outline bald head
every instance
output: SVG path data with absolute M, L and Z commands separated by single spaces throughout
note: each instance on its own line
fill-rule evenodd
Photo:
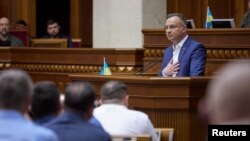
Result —
M 122 82 L 118 81 L 109 81 L 105 83 L 102 87 L 100 91 L 101 95 L 101 96 L 103 103 L 122 103 L 125 98 L 126 98 L 128 89 L 127 90 L 127 86 Z
M 7 35 L 9 32 L 9 19 L 5 17 L 1 17 L 3 18 L 0 18 L 0 34 L 3 36 Z
M 250 99 L 250 61 L 243 61 L 241 62 L 234 62 L 227 65 L 221 69 L 216 77 L 211 82 L 208 88 L 206 100 L 208 111 L 209 117 L 212 123 L 218 124 L 219 123 L 225 123 L 233 121 L 250 120 L 250 105 L 249 107 Z

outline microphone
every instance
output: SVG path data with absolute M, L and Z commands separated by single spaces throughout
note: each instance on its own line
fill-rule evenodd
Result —
M 154 58 L 154 60 L 152 61 L 150 61 L 145 65 L 137 71 L 133 74 L 135 75 L 140 75 L 148 70 L 157 64 L 161 61 L 162 61 L 162 60 L 158 58 Z

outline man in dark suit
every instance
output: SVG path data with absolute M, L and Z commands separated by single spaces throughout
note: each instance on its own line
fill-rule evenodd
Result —
M 87 122 L 92 117 L 93 107 L 94 109 L 95 92 L 93 88 L 90 83 L 84 82 L 74 82 L 66 88 L 65 94 L 64 109 L 66 111 L 57 118 L 46 125 L 45 126 L 53 130 L 58 136 L 60 141 L 108 141 L 110 140 L 110 136 L 102 129 L 95 126 Z
M 167 19 L 165 25 L 166 35 L 168 39 L 172 42 L 172 45 L 165 50 L 164 58 L 163 61 L 160 73 L 161 76 L 169 77 L 184 76 L 200 76 L 204 75 L 205 70 L 206 56 L 206 51 L 204 47 L 204 45 L 190 38 L 187 33 L 187 26 L 185 17 L 181 14 L 178 13 L 168 14 Z
M 73 44 L 70 36 L 68 36 L 62 33 L 61 28 L 59 24 L 56 20 L 50 19 L 49 21 L 48 19 L 47 26 L 47 35 L 42 38 L 60 38 L 64 39 L 63 38 L 67 39 L 68 48 L 69 47 L 73 47 Z
M 57 135 L 51 131 L 42 127 L 36 125 L 31 122 L 27 118 L 28 111 L 32 94 L 32 90 L 33 84 L 31 79 L 29 75 L 25 72 L 17 70 L 4 70 L 6 71 L 1 71 L 0 78 L 0 135 L 0 141 L 58 141 Z
M 37 124 L 42 125 L 43 125 L 51 121 L 57 117 L 61 111 L 61 107 L 62 107 L 60 103 L 60 94 L 58 89 L 54 83 L 50 81 L 42 81 L 36 83 L 33 89 L 32 101 L 31 108 L 31 113 L 33 121 Z

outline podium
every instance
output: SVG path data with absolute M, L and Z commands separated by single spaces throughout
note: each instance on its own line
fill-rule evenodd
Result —
M 86 74 L 83 75 L 79 74 L 73 74 L 69 76 L 72 81 L 88 81 L 92 83 L 95 87 L 98 94 L 101 87 L 106 81 L 113 80 L 118 80 L 124 82 L 128 86 L 129 102 L 130 108 L 145 112 L 149 117 L 156 128 L 174 128 L 175 132 L 174 139 L 176 141 L 200 141 L 205 140 L 206 127 L 202 125 L 197 115 L 197 105 L 200 98 L 204 96 L 208 82 L 211 79 L 208 77 L 187 77 L 169 78 L 146 76 L 119 75 L 105 76 Z

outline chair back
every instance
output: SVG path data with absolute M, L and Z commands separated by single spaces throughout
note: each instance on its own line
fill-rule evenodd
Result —
M 156 131 L 159 137 L 160 141 L 173 141 L 174 137 L 174 128 L 155 128 Z
M 10 34 L 20 39 L 23 43 L 25 47 L 28 47 L 29 45 L 29 32 L 28 27 L 18 25 L 14 24 L 11 24 L 9 28 L 9 30 Z
M 75 39 L 77 38 L 73 39 L 72 40 L 73 48 L 81 48 L 81 44 L 82 40 L 80 39 Z
M 137 136 L 111 136 L 112 140 L 113 141 L 151 141 L 151 136 L 149 135 L 139 135 Z
M 32 39 L 31 42 L 31 47 L 41 47 L 56 48 L 67 48 L 67 39 Z

